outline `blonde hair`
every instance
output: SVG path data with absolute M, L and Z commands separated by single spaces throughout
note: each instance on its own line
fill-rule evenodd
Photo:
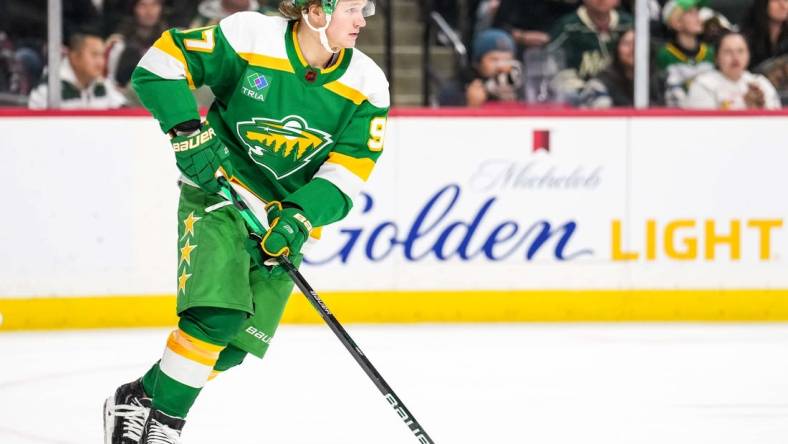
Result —
M 322 6 L 322 0 L 309 0 L 305 6 L 301 7 L 295 6 L 294 0 L 281 0 L 279 7 L 279 12 L 286 18 L 292 20 L 300 20 L 302 17 L 302 12 L 307 10 L 313 5 Z

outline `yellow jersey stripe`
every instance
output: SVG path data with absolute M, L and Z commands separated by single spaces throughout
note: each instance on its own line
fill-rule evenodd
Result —
M 354 104 L 359 105 L 364 102 L 367 98 L 364 94 L 357 90 L 348 86 L 337 81 L 333 81 L 328 83 L 323 86 L 330 91 L 347 99 L 352 101 Z
M 300 22 L 296 22 L 296 23 L 293 27 L 292 32 L 293 46 L 297 56 L 303 67 L 308 65 L 301 51 L 297 36 L 297 32 Z
M 685 63 L 689 60 L 683 52 L 682 52 L 676 47 L 671 43 L 666 44 L 666 50 L 672 54 L 680 60 Z
M 698 53 L 695 58 L 696 61 L 699 62 L 704 60 L 707 54 L 708 50 L 707 46 L 703 43 L 700 43 L 700 48 Z
M 265 68 L 292 73 L 296 72 L 288 59 L 282 59 L 263 55 L 254 53 L 239 53 L 240 57 L 248 62 L 250 65 Z
M 356 158 L 336 152 L 330 152 L 326 161 L 327 162 L 339 165 L 345 168 L 364 181 L 367 181 L 375 164 L 373 160 L 366 158 Z
M 340 66 L 341 66 L 343 60 L 345 56 L 346 50 L 342 49 L 339 54 L 337 59 L 334 64 L 332 64 L 329 68 L 323 69 L 320 70 L 321 74 L 326 74 L 330 73 L 334 71 Z
M 161 36 L 154 44 L 153 46 L 161 50 L 177 60 L 182 64 L 188 84 L 191 89 L 195 89 L 195 85 L 186 60 L 183 53 L 175 43 L 169 31 L 165 31 Z

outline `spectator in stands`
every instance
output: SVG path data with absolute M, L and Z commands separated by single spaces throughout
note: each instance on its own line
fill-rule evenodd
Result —
M 194 18 L 197 14 L 197 9 L 199 4 L 199 0 L 164 0 L 164 9 L 163 20 L 171 26 L 182 29 L 188 28 Z
M 249 11 L 256 11 L 267 14 L 276 13 L 277 9 L 270 4 L 272 2 L 253 0 L 202 0 L 197 9 L 197 15 L 192 22 L 190 26 L 192 28 L 217 24 L 224 18 L 236 12 Z
M 699 39 L 703 29 L 699 13 L 699 5 L 704 0 L 670 0 L 663 9 L 663 20 L 673 34 L 673 39 L 660 48 L 657 54 L 657 66 L 665 83 L 665 95 L 667 107 L 682 107 L 689 87 L 697 75 L 714 70 L 714 52 L 713 48 Z
M 704 28 L 700 38 L 702 41 L 713 47 L 718 46 L 721 37 L 729 32 L 738 31 L 738 27 L 734 26 L 724 15 L 708 7 L 701 7 L 699 10 L 699 15 Z
M 585 82 L 608 67 L 611 61 L 611 55 L 615 50 L 615 44 L 623 33 L 633 25 L 632 17 L 628 14 L 615 10 L 620 0 L 583 0 L 583 5 L 574 13 L 562 17 L 551 31 L 551 41 L 548 47 L 550 52 L 559 54 L 565 60 L 564 68 L 554 81 L 553 87 L 561 92 L 567 102 L 576 103 Z
M 755 0 L 743 25 L 743 30 L 751 49 L 750 69 L 753 69 L 768 59 L 788 54 L 788 0 Z
M 634 107 L 635 38 L 634 29 L 630 29 L 624 33 L 618 41 L 611 65 L 598 75 L 587 82 L 581 95 L 580 106 L 591 108 Z M 657 85 L 652 75 L 652 85 L 650 89 L 650 102 L 652 106 L 659 103 L 659 97 Z
M 466 90 L 466 102 L 468 106 L 475 107 L 492 102 L 514 102 L 522 99 L 522 71 L 520 63 L 515 58 L 515 44 L 510 34 L 502 30 L 493 28 L 480 33 L 474 40 L 472 48 L 473 60 L 477 75 L 470 83 Z
M 60 68 L 61 88 L 61 109 L 103 109 L 118 108 L 125 103 L 124 97 L 114 86 L 111 82 L 105 80 L 102 76 L 105 66 L 105 48 L 103 40 L 98 34 L 82 33 L 75 33 L 69 38 L 68 54 L 61 62 Z M 33 90 L 29 99 L 28 106 L 33 109 L 43 109 L 47 107 L 48 87 L 45 76 L 43 82 Z
M 788 107 L 788 54 L 785 55 L 769 59 L 762 63 L 758 67 L 757 72 L 765 76 L 775 88 L 780 96 L 783 107 Z
M 11 92 L 11 87 L 13 75 L 12 67 L 15 59 L 13 47 L 10 41 L 4 32 L 0 31 L 0 92 Z
M 700 74 L 691 85 L 686 103 L 687 108 L 734 110 L 747 109 L 780 109 L 781 105 L 777 92 L 772 84 L 763 75 L 753 74 L 747 71 L 750 55 L 746 40 L 742 34 L 732 31 L 721 38 L 717 56 L 717 63 L 719 70 Z
M 125 89 L 138 62 L 144 54 L 168 27 L 162 19 L 163 5 L 162 0 L 134 0 L 132 4 L 132 17 L 123 21 L 115 33 L 108 40 L 108 76 L 120 89 Z
M 0 0 L 0 30 L 4 31 L 14 48 L 16 61 L 21 66 L 20 85 L 22 94 L 27 94 L 40 80 L 46 60 L 45 45 L 47 38 L 47 0 Z M 64 35 L 69 35 L 79 29 L 96 26 L 99 18 L 98 12 L 91 0 L 63 0 L 62 5 L 63 29 Z
M 27 77 L 25 76 L 13 44 L 4 32 L 0 29 L 0 93 L 4 93 L 16 95 L 26 95 L 30 88 L 25 84 Z M 5 103 L 0 99 L 0 104 Z
M 196 14 L 199 0 L 163 0 L 162 4 L 163 8 L 163 21 L 174 27 L 185 28 L 189 26 Z M 130 16 L 135 0 L 102 0 L 104 23 L 103 31 L 106 36 L 116 32 L 121 24 Z
M 506 30 L 511 33 L 518 45 L 525 48 L 545 46 L 550 40 L 549 32 L 559 18 L 574 13 L 580 4 L 580 0 L 500 0 L 500 5 L 491 26 Z
M 475 37 L 472 46 L 473 71 L 465 76 L 465 80 L 461 85 L 456 83 L 447 87 L 440 93 L 439 102 L 441 106 L 462 106 L 477 107 L 491 103 L 512 103 L 521 100 L 523 95 L 522 74 L 521 64 L 514 58 L 515 52 L 515 44 L 511 36 L 503 30 L 492 28 L 484 31 Z

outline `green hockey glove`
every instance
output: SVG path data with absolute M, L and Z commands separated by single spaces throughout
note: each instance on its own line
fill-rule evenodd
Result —
M 250 270 L 254 270 L 258 268 L 268 271 L 270 277 L 277 277 L 282 275 L 285 273 L 283 268 L 278 263 L 278 259 L 270 257 L 263 251 L 261 242 L 263 238 L 256 234 L 250 234 L 244 244 L 245 249 L 250 256 L 251 262 Z M 295 262 L 294 257 L 290 257 L 291 261 Z
M 191 121 L 177 126 L 171 131 L 172 136 L 171 143 L 175 153 L 176 163 L 180 171 L 189 179 L 206 191 L 213 193 L 218 192 L 220 187 L 215 177 L 216 171 L 221 167 L 223 162 L 229 157 L 229 150 L 221 141 L 207 121 L 199 127 L 199 122 Z
M 250 234 L 246 240 L 244 246 L 251 258 L 250 270 L 260 269 L 265 270 L 270 278 L 278 278 L 287 274 L 285 270 L 278 262 L 278 259 L 269 257 L 263 252 L 261 242 L 261 237 L 255 234 Z M 288 255 L 289 260 L 298 268 L 302 260 L 302 255 Z
M 274 201 L 265 206 L 268 215 L 269 227 L 262 240 L 261 245 L 264 253 L 274 258 L 283 255 L 287 255 L 292 259 L 299 255 L 302 247 L 308 238 L 312 225 L 304 215 L 303 210 L 295 206 L 283 207 L 280 202 Z

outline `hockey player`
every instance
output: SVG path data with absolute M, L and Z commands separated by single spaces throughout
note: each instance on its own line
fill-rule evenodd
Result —
M 376 63 L 353 47 L 368 15 L 375 13 L 372 0 L 285 0 L 279 5 L 284 18 L 270 17 L 254 12 L 240 12 L 221 21 L 218 25 L 182 31 L 168 30 L 145 55 L 133 74 L 132 85 L 165 132 L 170 135 L 176 162 L 181 172 L 178 237 L 177 302 L 178 326 L 169 336 L 162 358 L 141 378 L 118 388 L 105 402 L 105 444 L 176 444 L 188 412 L 206 381 L 242 362 L 247 352 L 262 359 L 275 332 L 293 285 L 279 267 L 257 266 L 259 249 L 236 210 L 215 194 L 219 187 L 214 174 L 223 173 L 252 206 L 265 207 L 270 227 L 259 244 L 268 256 L 286 255 L 298 265 L 302 246 L 323 226 L 344 218 L 381 152 L 389 104 L 388 82 Z M 203 123 L 190 88 L 209 85 L 216 97 Z

